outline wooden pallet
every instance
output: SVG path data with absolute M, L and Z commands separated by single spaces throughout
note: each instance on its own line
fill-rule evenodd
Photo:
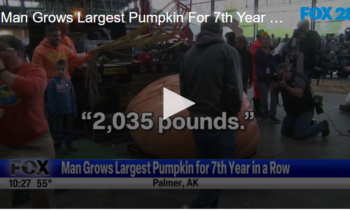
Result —
M 138 147 L 136 143 L 130 143 L 132 144 L 128 144 L 127 147 L 128 150 L 131 154 L 136 156 L 140 158 L 149 159 L 160 159 L 158 158 L 151 157 L 146 154 Z M 273 155 L 270 155 L 262 154 L 256 152 L 251 155 L 248 157 L 243 159 L 272 159 L 276 156 Z

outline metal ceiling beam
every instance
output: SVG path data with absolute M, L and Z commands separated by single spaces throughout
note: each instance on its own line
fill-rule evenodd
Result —
M 68 10 L 74 9 L 78 6 L 76 5 L 72 6 L 72 0 L 62 0 L 62 5 L 63 9 L 61 10 L 61 6 L 57 7 L 56 6 L 57 2 L 61 3 L 60 0 L 43 0 L 39 1 L 35 0 L 28 0 L 30 1 L 41 2 L 43 5 L 42 9 L 45 11 L 63 12 L 66 13 L 70 11 Z M 106 4 L 103 0 L 104 8 L 105 9 L 99 8 L 98 9 L 100 13 L 103 9 L 107 15 L 108 13 L 112 14 L 121 12 L 117 9 L 125 8 L 126 7 L 130 7 L 130 3 L 136 1 L 134 0 L 109 0 L 109 3 L 110 9 L 108 9 Z M 21 11 L 21 13 L 25 14 L 26 10 L 31 9 L 25 7 L 25 1 L 27 0 L 19 0 L 21 5 L 20 6 L 18 11 Z M 87 13 L 87 2 L 88 0 L 79 0 L 79 5 L 82 1 L 83 3 L 82 8 L 80 9 L 84 9 L 84 12 Z M 89 0 L 89 5 L 90 13 L 93 14 L 93 8 L 94 4 L 97 1 L 93 0 Z M 0 0 L 1 1 L 2 1 L 5 8 L 6 9 L 10 8 L 9 7 L 9 1 L 12 1 L 10 0 Z M 134 7 L 137 7 L 136 3 Z
M 25 5 L 24 0 L 20 0 L 21 6 L 21 13 L 24 14 L 25 14 Z
M 314 19 L 311 19 L 311 30 L 314 31 L 315 29 L 316 23 Z M 311 6 L 312 8 L 316 7 L 317 1 L 318 0 L 312 0 L 312 4 L 311 2 L 312 5 Z
M 105 14 L 108 14 L 108 12 L 105 2 L 105 0 L 101 0 L 103 3 L 105 11 Z
M 254 0 L 254 15 L 259 14 L 258 10 L 259 6 L 259 4 L 258 0 Z M 258 24 L 256 23 L 254 23 L 254 37 L 256 37 L 258 29 Z M 254 40 L 255 42 L 255 39 Z
M 62 0 L 62 4 L 63 12 L 66 13 L 66 9 L 65 0 Z
M 47 12 L 48 11 L 50 11 L 50 7 L 49 0 L 45 0 L 45 4 Z
M 51 0 L 51 6 L 49 11 L 54 11 L 55 9 L 55 0 Z

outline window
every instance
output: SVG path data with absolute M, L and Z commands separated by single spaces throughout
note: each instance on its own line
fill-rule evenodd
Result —
M 236 35 L 243 35 L 249 38 L 254 36 L 254 23 L 249 23 L 240 18 L 243 14 L 245 11 L 245 14 L 249 14 L 253 15 L 254 13 L 254 0 L 239 0 L 241 1 L 230 0 L 224 1 L 220 0 L 215 2 L 215 10 L 216 12 L 220 12 L 225 14 L 224 18 L 225 19 L 221 18 L 223 20 L 224 24 L 224 34 L 232 31 L 236 33 Z M 231 15 L 233 19 L 231 22 Z
M 168 5 L 171 1 L 167 0 L 152 0 L 152 6 L 155 11 L 158 11 L 162 9 Z M 166 9 L 165 8 L 163 12 L 170 12 L 170 8 L 171 10 L 173 6 L 174 7 L 175 4 L 174 3 L 170 4 Z
M 325 36 L 327 34 L 336 33 L 334 34 L 339 34 L 344 33 L 346 28 L 350 27 L 349 22 L 350 21 L 329 20 L 316 20 L 315 29 L 321 36 Z M 335 8 L 341 7 L 346 8 L 350 7 L 350 3 L 348 1 L 338 0 L 330 0 L 326 1 L 322 0 L 319 0 L 316 5 L 318 7 L 328 7 L 332 6 L 333 8 L 332 12 L 331 13 L 332 18 L 334 19 L 341 13 L 335 13 Z
M 11 30 L 0 30 L 0 35 L 13 35 L 13 31 Z
M 290 37 L 293 31 L 297 26 L 297 24 L 300 20 L 300 7 L 311 7 L 312 3 L 312 0 L 291 0 L 290 3 L 285 1 L 275 1 L 267 0 L 270 6 L 265 6 L 259 5 L 258 14 L 265 14 L 264 22 L 258 24 L 258 30 L 263 29 L 271 34 L 275 34 L 276 38 L 280 37 L 283 38 L 288 33 Z M 305 19 L 311 20 L 309 17 Z
M 34 8 L 41 7 L 41 6 L 40 2 L 26 1 L 24 1 L 24 6 L 27 8 Z
M 9 0 L 8 2 L 8 6 L 13 7 L 20 7 L 21 6 L 20 1 L 16 0 Z

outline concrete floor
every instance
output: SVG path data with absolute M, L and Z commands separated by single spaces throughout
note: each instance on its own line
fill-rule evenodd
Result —
M 197 191 L 193 190 L 71 190 L 73 191 L 59 192 L 57 193 L 55 202 L 56 208 L 179 208 L 196 196 Z M 220 198 L 220 204 L 222 208 L 350 208 L 350 190 L 224 190 Z M 280 136 L 279 130 L 280 124 L 269 124 L 267 125 L 261 125 L 261 131 L 262 137 L 259 149 L 259 153 L 273 156 L 277 159 L 346 159 L 350 158 L 350 138 L 337 133 L 332 126 L 329 138 L 323 138 L 319 136 L 304 140 L 298 141 Z M 350 112 L 343 112 L 339 111 L 339 104 L 344 103 L 345 95 L 327 94 L 322 94 L 324 98 L 324 110 L 332 119 L 337 129 L 345 133 L 350 129 Z M 279 108 L 277 117 L 282 119 L 284 115 L 283 108 Z M 327 119 L 326 115 L 318 115 L 314 117 L 319 121 Z M 121 152 L 126 151 L 126 145 L 115 148 Z M 20 208 L 29 208 L 28 203 L 17 207 Z M 253 95 L 250 89 L 248 96 Z

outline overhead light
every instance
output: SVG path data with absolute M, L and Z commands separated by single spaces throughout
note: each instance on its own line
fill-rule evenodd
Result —
M 78 10 L 77 10 L 73 12 L 73 16 L 76 17 L 78 17 L 79 13 L 82 13 Z
M 11 30 L 0 30 L 0 35 L 11 35 L 14 34 L 9 31 Z

